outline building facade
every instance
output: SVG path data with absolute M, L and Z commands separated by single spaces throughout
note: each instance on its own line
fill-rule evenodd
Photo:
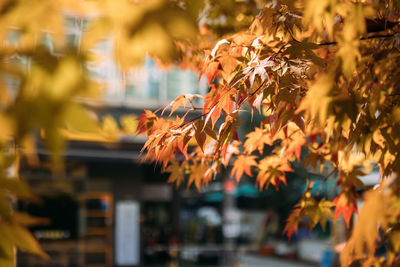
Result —
M 113 141 L 74 133 L 66 133 L 67 147 L 64 152 L 65 167 L 63 172 L 55 174 L 49 171 L 48 164 L 50 156 L 41 139 L 37 138 L 37 151 L 40 162 L 35 168 L 25 162 L 21 162 L 20 175 L 43 200 L 40 204 L 20 204 L 19 208 L 37 216 L 50 218 L 49 225 L 34 226 L 31 230 L 52 259 L 46 261 L 35 256 L 23 253 L 19 253 L 17 266 L 135 266 L 165 262 L 170 258 L 168 247 L 178 239 L 179 197 L 173 185 L 167 184 L 166 177 L 156 165 L 142 162 L 140 152 L 146 137 L 134 135 L 137 125 L 136 118 L 146 109 L 155 110 L 166 105 L 181 94 L 205 94 L 208 86 L 194 72 L 173 67 L 169 71 L 159 68 L 151 58 L 147 57 L 141 66 L 135 67 L 127 71 L 122 71 L 114 59 L 111 40 L 103 40 L 92 52 L 101 60 L 86 65 L 91 78 L 103 85 L 103 96 L 99 99 L 78 99 L 96 118 L 103 130 L 113 136 Z M 86 19 L 68 15 L 66 19 L 66 36 L 70 46 L 79 50 L 82 35 L 87 23 Z M 44 40 L 48 50 L 52 52 L 51 38 Z

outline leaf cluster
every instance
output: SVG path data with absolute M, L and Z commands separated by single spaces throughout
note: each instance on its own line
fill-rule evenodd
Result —
M 204 98 L 201 114 L 189 119 L 177 118 L 178 123 L 168 121 L 154 113 L 140 119 L 140 123 L 150 126 L 142 129 L 148 133 L 147 154 L 157 161 L 162 161 L 167 171 L 171 160 L 175 161 L 173 171 L 175 177 L 171 181 L 183 182 L 185 173 L 197 172 L 189 177 L 188 184 L 195 182 L 198 188 L 203 184 L 208 184 L 212 177 L 221 171 L 221 166 L 232 166 L 232 173 L 238 182 L 243 174 L 254 176 L 261 189 L 271 184 L 278 188 L 281 181 L 285 184 L 285 173 L 292 171 L 290 163 L 296 160 L 321 170 L 328 163 L 337 171 L 340 191 L 333 201 L 314 199 L 306 192 L 289 218 L 286 230 L 289 235 L 296 231 L 302 215 L 308 217 L 312 227 L 319 223 L 324 227 L 327 217 L 336 219 L 342 214 L 348 226 L 353 213 L 357 212 L 358 189 L 366 189 L 360 177 L 372 171 L 372 163 L 379 167 L 383 184 L 387 176 L 395 177 L 398 182 L 400 141 L 399 136 L 399 62 L 400 58 L 398 24 L 400 15 L 398 3 L 382 1 L 304 1 L 271 1 L 264 6 L 247 30 L 227 36 L 216 43 L 213 49 L 206 50 L 203 62 L 199 67 L 200 73 L 205 75 L 211 89 Z M 360 222 L 353 231 L 357 237 L 356 241 L 349 241 L 345 249 L 347 254 L 343 263 L 347 265 L 357 258 L 369 263 L 377 246 L 371 242 L 377 235 L 362 227 Z M 242 139 L 238 137 L 239 114 L 248 108 L 252 112 L 263 112 L 264 120 Z M 371 211 L 376 216 L 374 227 L 388 232 L 393 227 L 383 223 L 390 217 L 384 212 L 388 206 L 382 206 L 382 215 Z M 393 205 L 397 200 L 384 193 L 378 205 Z M 190 154 L 181 150 L 192 140 L 198 145 Z M 188 113 L 198 113 L 198 108 L 188 108 Z M 371 189 L 366 198 L 379 193 Z M 270 153 L 264 153 L 266 146 L 273 147 Z M 393 255 L 399 255 L 398 246 L 394 244 L 395 251 Z M 360 235 L 368 235 L 367 240 L 362 239 Z M 169 155 L 176 152 L 174 159 Z

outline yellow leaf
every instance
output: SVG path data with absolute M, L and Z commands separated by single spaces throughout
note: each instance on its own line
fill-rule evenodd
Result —
M 353 73 L 356 68 L 357 62 L 361 57 L 361 55 L 359 51 L 359 41 L 357 40 L 343 40 L 345 41 L 340 41 L 338 42 L 339 48 L 338 55 L 340 56 L 342 63 L 342 69 L 344 74 L 348 77 L 350 77 Z
M 49 83 L 47 87 L 47 92 L 49 96 L 55 99 L 62 99 L 69 96 L 79 85 L 79 83 L 82 78 L 82 68 L 75 59 L 71 57 L 67 57 L 60 61 L 59 65 L 57 67 L 56 72 L 52 75 L 51 80 L 47 81 Z
M 90 112 L 81 106 L 77 104 L 71 104 L 66 107 L 64 115 L 65 124 L 68 130 L 80 132 L 99 132 L 100 127 L 97 121 L 95 113 L 90 114 Z
M 0 142 L 5 142 L 9 141 L 11 137 L 14 132 L 14 128 L 13 121 L 9 117 L 2 113 L 0 113 L 0 130 L 1 128 L 0 135 Z
M 22 250 L 42 256 L 44 258 L 48 258 L 47 254 L 42 250 L 39 244 L 28 230 L 16 224 L 13 224 L 2 221 L 0 221 L 0 234 L 3 239 L 7 240 L 13 244 L 18 248 Z
M 119 127 L 115 119 L 110 115 L 106 115 L 103 119 L 102 125 L 102 129 L 106 132 L 111 134 L 115 134 L 119 132 Z
M 29 188 L 25 183 L 20 180 L 14 179 L 15 178 L 10 178 L 0 177 L 0 190 L 3 191 L 7 192 L 11 194 L 20 198 L 30 199 L 33 200 L 37 200 L 37 199 L 32 193 Z
M 0 266 L 5 267 L 15 267 L 14 256 L 14 249 L 13 244 L 6 239 L 5 238 L 1 238 L 0 241 Z M 1 229 L 0 231 L 1 233 Z
M 305 98 L 301 103 L 297 113 L 305 111 L 306 115 L 309 119 L 317 121 L 321 125 L 319 126 L 324 126 L 330 113 L 333 96 L 334 80 L 333 73 L 329 72 L 330 73 L 323 74 L 312 84 Z
M 379 225 L 385 224 L 384 212 L 385 212 L 384 201 L 382 193 L 380 190 L 371 190 L 365 193 L 365 202 L 359 214 L 358 221 L 352 232 L 352 234 L 345 247 L 341 255 L 341 262 L 343 266 L 346 266 L 352 262 L 353 259 L 364 258 L 364 247 L 368 257 L 374 257 L 376 246 L 376 241 L 379 237 Z
M 14 212 L 12 215 L 12 221 L 13 221 L 21 225 L 26 226 L 45 225 L 49 224 L 50 222 L 51 221 L 47 218 L 45 218 L 30 216 L 29 214 L 20 212 Z
M 120 122 L 124 131 L 128 134 L 130 134 L 134 135 L 137 130 L 138 124 L 137 117 L 132 115 L 121 116 Z
M 170 163 L 170 164 L 166 169 L 165 171 L 170 173 L 170 175 L 168 181 L 170 183 L 176 183 L 176 186 L 179 187 L 180 185 L 184 180 L 183 164 L 181 167 L 179 164 L 180 163 L 175 160 L 171 160 Z

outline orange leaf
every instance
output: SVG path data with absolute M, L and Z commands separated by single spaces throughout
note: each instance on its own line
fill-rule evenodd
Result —
M 183 163 L 181 167 L 179 164 L 180 163 L 175 160 L 172 160 L 170 164 L 165 170 L 165 172 L 169 172 L 170 174 L 168 181 L 170 183 L 176 183 L 176 186 L 179 187 L 181 183 L 182 183 L 184 179 L 183 166 L 184 165 Z
M 138 135 L 145 132 L 150 129 L 152 125 L 157 118 L 155 114 L 153 114 L 153 112 L 149 110 L 144 110 L 145 113 L 141 114 L 137 119 L 139 121 L 138 124 L 136 131 L 137 136 Z
M 282 158 L 276 155 L 271 155 L 266 157 L 259 162 L 258 167 L 259 171 L 257 177 L 257 181 L 259 184 L 260 188 L 263 188 L 265 184 L 269 185 L 270 182 L 272 184 L 278 189 L 281 182 L 286 183 L 285 172 L 293 172 L 293 170 L 290 166 L 285 158 Z
M 221 110 L 220 108 L 216 106 L 215 111 L 214 109 L 211 115 L 211 120 L 213 125 L 215 125 L 215 124 L 221 115 L 220 112 L 221 114 Z
M 298 161 L 300 162 L 300 159 L 302 146 L 306 144 L 306 139 L 304 138 L 299 138 L 290 142 L 286 151 L 288 155 L 292 155 L 294 153 Z
M 258 150 L 261 155 L 263 153 L 264 145 L 266 144 L 271 145 L 273 144 L 273 140 L 270 133 L 260 128 L 254 128 L 256 129 L 252 132 L 246 135 L 247 138 L 244 144 L 245 152 L 250 154 L 251 153 L 256 150 Z
M 343 217 L 347 225 L 348 228 L 349 226 L 350 220 L 354 211 L 355 214 L 357 211 L 356 197 L 352 194 L 349 192 L 343 192 L 332 201 L 336 204 L 335 214 L 334 215 L 335 220 L 339 217 L 341 213 L 343 213 Z
M 218 73 L 218 68 L 220 64 L 219 62 L 212 62 L 208 64 L 205 71 L 206 76 L 209 83 L 210 85 L 213 82 L 216 77 Z
M 225 77 L 230 77 L 232 73 L 238 65 L 238 61 L 233 57 L 231 55 L 227 55 L 222 57 L 221 57 L 218 59 L 221 64 L 221 66 L 225 75 Z
M 232 88 L 225 87 L 225 90 L 222 91 L 219 99 L 217 103 L 219 108 L 220 107 L 223 110 L 228 114 L 229 114 L 232 112 L 234 105 L 234 100 L 233 98 L 237 91 L 236 89 Z
M 231 177 L 233 177 L 235 175 L 237 182 L 239 182 L 243 174 L 244 173 L 245 173 L 249 176 L 251 176 L 251 167 L 257 165 L 257 163 L 255 160 L 256 156 L 252 156 L 240 155 L 236 160 L 234 163 L 233 168 L 231 172 Z
M 286 221 L 286 224 L 284 229 L 284 233 L 286 232 L 289 239 L 290 240 L 293 234 L 294 233 L 298 231 L 298 225 L 301 220 L 301 209 L 297 208 L 295 210 L 294 208 Z
M 207 136 L 206 136 L 205 132 L 199 130 L 195 132 L 195 138 L 199 146 L 202 150 L 203 152 L 204 150 L 204 146 L 206 139 Z
M 171 107 L 171 111 L 169 115 L 170 117 L 182 104 L 184 109 L 185 108 L 187 104 L 188 100 L 185 96 L 186 95 L 180 95 L 179 97 L 174 100 L 164 109 L 163 114 L 165 110 L 165 109 L 169 107 Z

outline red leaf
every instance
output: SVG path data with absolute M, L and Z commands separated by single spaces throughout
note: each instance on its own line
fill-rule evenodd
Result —
M 284 234 L 286 232 L 289 239 L 290 240 L 293 234 L 294 233 L 298 231 L 298 225 L 301 220 L 301 209 L 297 208 L 293 210 L 292 211 L 287 220 L 286 223 L 284 230 Z
M 218 72 L 218 68 L 220 64 L 219 62 L 211 62 L 211 63 L 207 65 L 205 72 L 207 79 L 210 85 L 213 82 L 216 77 Z
M 344 192 L 337 196 L 333 201 L 336 205 L 335 213 L 334 215 L 335 221 L 343 212 L 343 217 L 346 223 L 347 227 L 349 227 L 350 220 L 352 216 L 353 212 L 357 214 L 357 210 L 356 197 L 350 192 Z

